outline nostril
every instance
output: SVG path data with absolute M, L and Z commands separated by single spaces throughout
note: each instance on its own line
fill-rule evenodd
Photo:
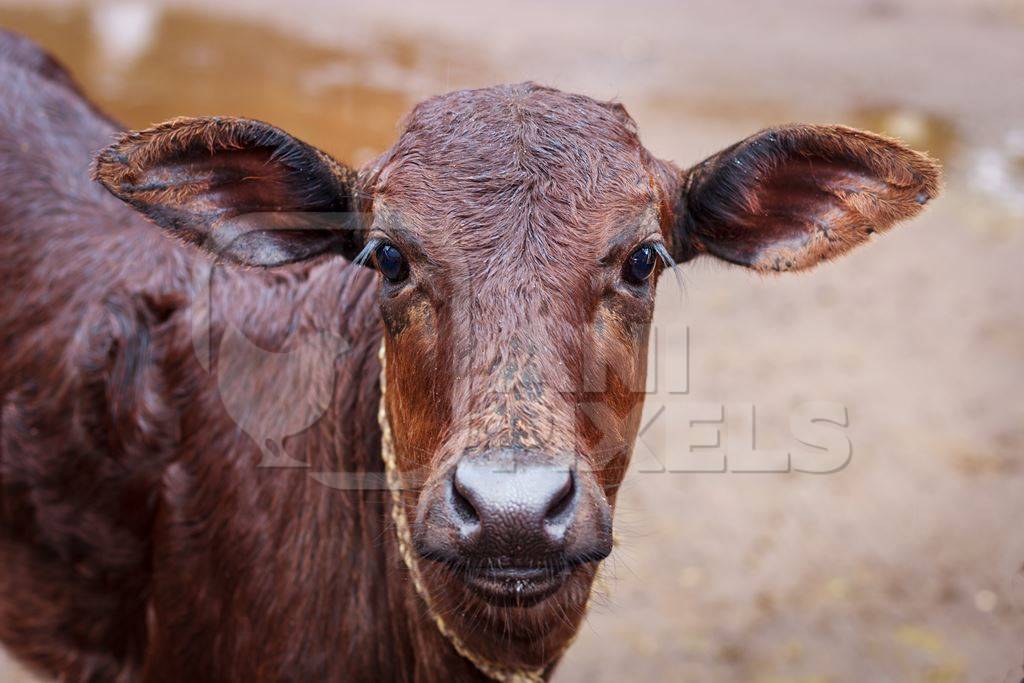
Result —
M 451 501 L 451 505 L 459 521 L 466 525 L 478 525 L 480 522 L 480 516 L 470 497 L 472 494 L 463 490 L 464 486 L 460 481 L 457 469 L 452 479 L 452 484 L 450 488 Z
M 576 489 L 575 474 L 574 470 L 565 470 L 564 479 L 559 488 L 555 490 L 550 500 L 549 506 L 544 516 L 544 522 L 549 525 L 561 526 L 570 521 L 575 505 Z
M 479 523 L 479 517 L 476 510 L 469 499 L 460 491 L 458 485 L 452 486 L 452 506 L 460 520 L 465 523 Z

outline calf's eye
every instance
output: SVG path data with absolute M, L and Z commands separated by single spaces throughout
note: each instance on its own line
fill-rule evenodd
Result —
M 385 242 L 378 246 L 374 252 L 374 260 L 377 268 L 384 278 L 393 283 L 398 283 L 404 280 L 408 277 L 408 264 L 398 248 L 391 244 Z
M 656 264 L 657 254 L 653 246 L 649 245 L 642 245 L 632 252 L 625 262 L 623 276 L 625 280 L 633 284 L 641 284 L 648 279 L 654 270 Z

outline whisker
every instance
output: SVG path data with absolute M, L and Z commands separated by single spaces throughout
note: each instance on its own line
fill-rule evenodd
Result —
M 656 242 L 651 245 L 666 267 L 672 271 L 681 294 L 686 292 L 681 271 L 663 243 Z

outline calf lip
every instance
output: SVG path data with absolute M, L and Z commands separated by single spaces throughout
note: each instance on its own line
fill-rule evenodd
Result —
M 529 607 L 554 594 L 563 585 L 569 574 L 569 568 L 553 569 L 539 567 L 513 566 L 511 567 L 485 567 L 465 569 L 461 572 L 465 584 L 475 593 L 491 604 L 506 606 Z

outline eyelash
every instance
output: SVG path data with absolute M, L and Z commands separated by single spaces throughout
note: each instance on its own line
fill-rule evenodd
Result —
M 354 265 L 365 265 L 372 256 L 375 250 L 385 241 L 379 238 L 370 238 L 363 248 L 353 260 Z

